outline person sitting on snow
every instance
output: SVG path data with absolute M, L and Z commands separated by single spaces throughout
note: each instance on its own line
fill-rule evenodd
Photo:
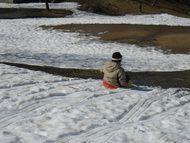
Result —
M 121 56 L 120 52 L 115 52 L 114 54 L 113 52 L 112 58 L 112 62 L 107 62 L 104 66 L 100 68 L 100 73 L 101 71 L 104 75 L 102 80 L 103 82 L 103 86 L 104 86 L 111 89 L 115 89 L 119 87 L 127 87 L 131 86 L 131 83 L 129 82 L 130 78 L 126 75 L 125 70 L 121 67 L 122 55 Z

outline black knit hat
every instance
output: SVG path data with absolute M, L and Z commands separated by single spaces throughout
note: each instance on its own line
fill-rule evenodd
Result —
M 122 59 L 122 54 L 121 56 L 120 52 L 116 52 L 114 53 L 113 53 L 112 57 L 112 61 L 121 61 Z

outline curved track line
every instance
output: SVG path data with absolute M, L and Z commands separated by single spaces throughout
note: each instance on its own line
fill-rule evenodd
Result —
M 102 134 L 107 135 L 111 133 L 113 133 L 112 135 L 107 138 L 111 138 L 116 132 L 122 128 L 124 124 L 127 125 L 134 124 L 136 120 L 137 121 L 138 121 L 138 117 L 148 108 L 149 108 L 151 104 L 158 100 L 162 99 L 165 95 L 165 92 L 163 92 L 162 95 L 157 96 L 155 95 L 148 99 L 143 99 L 141 98 L 136 104 L 129 112 L 122 115 L 122 118 L 115 122 L 110 123 L 100 127 L 98 126 L 95 128 L 90 129 L 87 131 L 83 133 L 79 132 L 77 136 L 81 136 L 79 138 L 83 139 L 80 141 L 85 141 L 83 140 L 84 138 L 87 142 L 88 139 L 94 139 L 98 138 L 102 136 Z M 68 137 L 60 138 L 56 141 L 56 143 L 67 142 L 73 142 L 75 139 L 76 137 L 76 135 L 74 139 L 72 136 L 66 136 Z M 104 140 L 108 140 L 110 139 L 106 139 Z M 156 93 L 159 94 L 161 93 Z

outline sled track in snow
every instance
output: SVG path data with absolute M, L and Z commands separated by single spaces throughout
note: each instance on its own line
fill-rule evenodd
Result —
M 99 137 L 103 134 L 106 135 L 112 133 L 116 130 L 119 130 L 123 124 L 126 124 L 130 122 L 142 113 L 143 112 L 141 111 L 146 109 L 155 101 L 162 98 L 162 96 L 160 97 L 156 97 L 158 98 L 154 100 L 153 97 L 149 99 L 142 99 L 136 103 L 130 111 L 126 112 L 123 114 L 121 116 L 117 121 L 113 122 L 110 123 L 104 126 L 94 128 L 90 129 L 86 132 L 82 133 L 78 133 L 78 136 L 82 136 L 86 140 L 94 138 L 98 138 Z M 56 141 L 57 143 L 66 142 L 71 142 L 76 139 L 74 138 L 69 136 L 67 137 L 63 137 Z M 149 103 L 149 106 L 145 106 L 148 105 Z
M 70 104 L 69 100 L 71 99 L 66 97 L 63 93 L 59 93 L 62 95 L 58 96 L 53 94 L 51 94 L 47 97 L 41 98 L 36 99 L 35 101 L 31 101 L 25 102 L 19 105 L 22 106 L 23 106 L 22 109 L 15 111 L 15 113 L 13 114 L 9 113 L 1 115 L 0 116 L 0 128 L 3 128 L 9 125 L 14 123 L 14 122 L 28 118 L 31 113 L 37 109 L 45 107 L 52 104 L 54 105 L 56 103 L 57 106 L 58 104 L 59 103 L 66 102 L 68 103 L 64 105 L 66 106 Z M 32 93 L 29 95 L 37 95 L 47 92 L 47 90 L 42 91 L 37 93 Z M 82 82 L 80 81 L 77 80 L 77 81 L 71 84 L 69 84 L 69 86 L 76 85 L 76 83 L 79 84 Z M 54 89 L 49 89 L 48 88 L 49 92 L 57 91 Z M 38 116 L 38 114 L 31 114 L 34 116 Z M 22 118 L 18 116 L 22 114 Z M 11 88 L 15 88 L 18 86 L 15 86 Z M 81 98 L 81 99 L 83 98 L 85 99 L 83 95 Z M 66 84 L 60 84 L 64 86 Z M 30 85 L 25 85 L 28 86 Z M 70 94 L 72 94 L 71 92 Z
M 101 139 L 101 142 L 109 142 L 112 138 L 120 129 L 125 128 L 128 126 L 138 123 L 148 122 L 150 120 L 161 118 L 167 115 L 169 113 L 167 112 L 175 111 L 176 107 L 172 108 L 169 110 L 150 117 L 149 118 L 145 120 L 141 119 L 141 114 L 150 107 L 153 103 L 162 99 L 168 93 L 162 92 L 160 93 L 155 93 L 157 94 L 153 96 L 152 97 L 150 93 L 150 98 L 142 98 L 137 102 L 132 107 L 129 111 L 126 111 L 116 118 L 116 120 L 105 125 L 92 127 L 82 132 L 75 133 L 74 137 L 70 134 L 65 135 L 61 136 L 55 141 L 53 141 L 58 143 L 67 142 L 74 142 L 78 141 L 80 142 L 84 141 Z M 93 94 L 89 95 L 89 93 L 85 95 L 83 90 L 81 93 L 80 88 L 78 88 L 80 81 L 73 84 L 69 85 L 70 88 L 75 88 L 77 92 L 72 92 L 66 95 L 65 97 L 64 95 L 60 96 L 55 93 L 56 94 L 51 94 L 47 97 L 37 99 L 39 100 L 32 101 L 28 103 L 23 103 L 23 109 L 19 110 L 13 114 L 8 114 L 4 116 L 0 116 L 0 128 L 4 128 L 12 124 L 26 120 L 31 117 L 31 115 L 34 117 L 40 115 L 41 115 L 41 110 L 42 112 L 46 109 L 46 105 L 50 110 L 54 108 L 60 108 L 58 107 L 64 108 L 63 111 L 65 110 L 72 105 L 75 108 L 85 104 L 89 104 L 89 100 L 91 102 L 97 102 L 101 100 L 109 100 L 114 98 L 115 96 L 115 92 L 109 93 L 109 97 L 106 93 L 101 93 L 94 95 Z M 74 96 L 69 96 L 73 94 L 78 97 L 76 102 L 73 100 Z M 188 104 L 190 101 L 182 103 L 183 104 L 178 106 L 185 106 L 187 102 Z M 119 97 L 123 97 L 122 93 L 116 96 Z M 36 110 L 40 111 L 38 113 L 34 113 L 35 109 Z M 171 94 L 170 97 L 174 94 L 180 91 L 176 91 L 176 92 Z M 66 102 L 63 107 L 63 102 Z M 21 117 L 18 115 L 22 115 Z M 87 84 L 89 83 L 88 81 Z
M 22 120 L 26 120 L 26 119 L 31 117 L 31 115 L 34 117 L 41 115 L 40 111 L 44 111 L 46 108 L 47 107 L 52 109 L 56 107 L 57 109 L 60 105 L 63 108 L 65 108 L 65 110 L 72 105 L 74 107 L 89 103 L 89 101 L 96 101 L 106 99 L 111 99 L 112 97 L 109 93 L 109 96 L 101 93 L 100 94 L 92 95 L 86 94 L 88 95 L 84 95 L 83 96 L 84 92 L 81 92 L 79 88 L 75 87 L 73 87 L 74 85 L 77 86 L 76 83 L 79 85 L 82 83 L 79 81 L 78 81 L 73 84 L 71 84 L 70 83 L 69 88 L 75 88 L 76 91 L 74 92 L 69 93 L 66 95 L 65 95 L 62 93 L 60 93 L 62 95 L 58 95 L 59 93 L 53 93 L 51 94 L 47 97 L 36 99 L 35 101 L 31 101 L 20 104 L 23 106 L 22 109 L 15 111 L 15 113 L 13 114 L 9 113 L 2 115 L 0 115 L 0 128 L 4 128 L 14 123 Z M 35 109 L 39 111 L 39 113 L 34 113 Z M 35 94 L 37 95 L 43 93 L 34 93 L 31 95 Z M 77 95 L 78 95 L 77 101 L 75 100 Z M 76 95 L 73 98 L 72 94 Z M 18 115 L 22 115 L 22 119 L 20 116 Z M 54 91 L 54 89 L 50 89 L 53 91 Z M 45 92 L 47 91 L 43 91 L 41 92 Z M 87 82 L 88 84 L 90 83 L 88 82 Z M 64 106 L 63 104 L 64 102 Z
M 87 131 L 81 132 L 80 132 L 74 136 L 76 137 L 68 136 L 70 135 L 60 137 L 56 142 L 55 140 L 56 143 L 69 142 L 79 142 L 91 140 L 101 138 L 101 142 L 105 142 L 103 143 L 109 142 L 109 141 L 114 135 L 117 132 L 121 129 L 134 124 L 138 122 L 140 123 L 149 121 L 150 120 L 161 118 L 168 114 L 168 112 L 175 111 L 176 108 L 178 108 L 178 107 L 174 107 L 164 112 L 159 113 L 153 117 L 151 116 L 147 119 L 146 120 L 140 119 L 142 113 L 146 110 L 155 102 L 160 100 L 164 97 L 166 93 L 164 92 L 160 94 L 162 95 L 158 95 L 159 93 L 156 94 L 159 96 L 155 96 L 155 95 L 147 99 L 145 99 L 141 98 L 131 109 L 130 111 L 124 113 L 115 121 L 105 125 L 106 126 L 96 126 L 98 127 L 88 129 Z M 189 104 L 190 100 L 182 105 L 179 106 L 185 106 L 187 102 Z M 102 134 L 104 137 L 104 139 L 102 139 Z M 174 93 L 170 95 L 171 97 Z
M 151 116 L 147 119 L 146 120 L 140 119 L 140 115 L 147 109 L 151 106 L 150 105 L 157 101 L 163 99 L 161 98 L 165 97 L 165 93 L 161 93 L 163 94 L 161 96 L 153 97 L 150 98 L 145 100 L 144 99 L 139 101 L 126 115 L 120 121 L 115 124 L 111 124 L 107 127 L 104 127 L 108 129 L 104 131 L 105 136 L 109 136 L 102 142 L 108 142 L 114 135 L 117 131 L 128 126 L 138 123 L 142 123 L 149 122 L 151 120 L 157 119 L 161 119 L 168 115 L 168 113 L 173 112 L 178 108 L 183 106 L 184 109 L 187 105 L 188 107 L 188 103 L 190 103 L 190 100 L 180 104 L 180 105 L 169 108 L 168 110 Z M 101 133 L 97 132 L 96 136 L 95 134 L 94 137 L 94 139 L 98 137 L 97 134 L 99 134 L 99 137 L 101 137 Z M 174 95 L 176 92 L 170 95 L 170 96 Z M 114 128 L 111 130 L 107 128 L 109 128 Z M 92 139 L 92 136 L 91 137 Z

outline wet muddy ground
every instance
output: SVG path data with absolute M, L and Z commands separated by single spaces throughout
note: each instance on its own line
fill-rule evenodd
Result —
M 100 37 L 101 40 L 110 41 L 121 43 L 124 43 L 137 44 L 143 47 L 144 46 L 155 46 L 167 52 L 177 54 L 186 54 L 190 53 L 190 27 L 180 26 L 173 26 L 151 25 L 142 25 L 120 24 L 68 24 L 70 25 L 65 25 L 51 26 L 51 28 L 59 29 L 63 29 L 67 31 L 74 32 L 86 33 L 95 36 Z

